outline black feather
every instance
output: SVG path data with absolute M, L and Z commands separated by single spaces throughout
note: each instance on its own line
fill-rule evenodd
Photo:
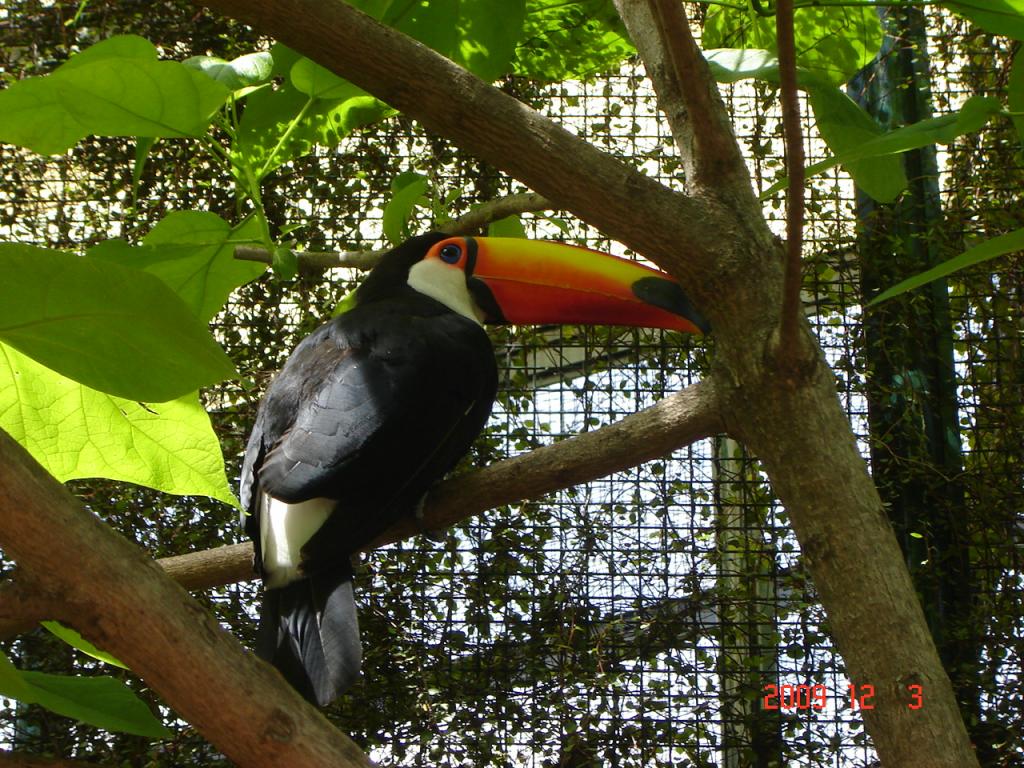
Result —
M 432 235 L 412 241 L 389 253 L 360 288 L 356 306 L 318 329 L 297 346 L 263 398 L 245 455 L 240 490 L 246 530 L 256 546 L 256 568 L 263 575 L 259 513 L 261 493 L 289 503 L 324 497 L 337 501 L 334 511 L 302 549 L 302 572 L 308 579 L 267 591 L 263 609 L 260 648 L 305 695 L 318 701 L 330 700 L 354 679 L 353 664 L 358 672 L 358 641 L 348 559 L 400 518 L 413 513 L 428 489 L 456 465 L 486 422 L 496 394 L 497 372 L 491 343 L 481 326 L 407 286 L 408 270 L 440 236 Z
M 350 568 L 341 568 L 332 573 L 321 573 L 280 588 L 266 590 L 262 606 L 256 649 L 258 655 L 274 664 L 293 687 L 309 700 L 325 707 L 358 678 L 361 660 L 361 648 Z

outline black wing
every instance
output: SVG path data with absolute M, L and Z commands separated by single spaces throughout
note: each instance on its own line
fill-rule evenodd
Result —
M 491 344 L 481 327 L 426 298 L 411 301 L 379 302 L 356 308 L 317 330 L 298 346 L 266 394 L 247 450 L 242 480 L 242 502 L 250 514 L 245 528 L 258 541 L 257 492 L 261 490 L 285 501 L 296 502 L 321 496 L 338 500 L 337 510 L 303 549 L 307 570 L 364 546 L 398 518 L 411 512 L 428 488 L 452 468 L 484 426 L 495 395 L 497 376 Z

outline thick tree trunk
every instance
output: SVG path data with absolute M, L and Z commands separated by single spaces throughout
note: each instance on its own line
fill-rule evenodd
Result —
M 778 382 L 766 368 L 760 385 L 738 387 L 731 411 L 735 433 L 758 455 L 784 505 L 801 545 L 803 557 L 828 615 L 830 631 L 844 660 L 852 682 L 861 691 L 874 691 L 874 709 L 862 710 L 866 727 L 885 766 L 964 766 L 977 765 L 949 681 L 936 652 L 901 553 L 879 497 L 868 476 L 847 420 L 837 401 L 832 373 L 821 360 L 804 385 L 795 390 Z
M 759 455 L 789 512 L 854 684 L 875 686 L 877 708 L 865 712 L 866 724 L 885 765 L 969 766 L 977 764 L 894 537 L 837 398 L 832 375 L 805 326 L 798 337 L 803 350 L 785 352 L 786 359 L 804 359 L 803 369 L 780 369 L 774 333 L 778 325 L 782 283 L 781 256 L 760 215 L 749 206 L 750 195 L 734 186 L 692 197 L 676 194 L 607 156 L 426 49 L 342 3 L 317 0 L 212 0 L 206 4 L 250 23 L 352 81 L 513 176 L 677 275 L 716 328 L 716 376 L 729 385 L 731 431 Z M 926 705 L 912 710 L 909 685 L 921 685 Z M 705 72 L 686 73 L 704 80 Z

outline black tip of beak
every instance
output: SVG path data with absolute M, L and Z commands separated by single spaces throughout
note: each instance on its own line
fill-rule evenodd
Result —
M 646 303 L 650 304 L 687 319 L 697 327 L 705 334 L 709 333 L 711 329 L 710 323 L 704 318 L 700 314 L 678 284 L 672 281 L 653 276 L 642 278 L 633 283 L 632 290 L 635 296 Z

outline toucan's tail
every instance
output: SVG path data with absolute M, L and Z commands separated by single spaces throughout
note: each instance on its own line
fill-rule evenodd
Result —
M 360 670 L 361 648 L 353 591 L 351 570 L 347 564 L 342 570 L 320 573 L 285 586 L 265 590 L 256 645 L 256 653 L 276 666 L 292 686 L 310 701 L 325 707 L 355 682 Z

